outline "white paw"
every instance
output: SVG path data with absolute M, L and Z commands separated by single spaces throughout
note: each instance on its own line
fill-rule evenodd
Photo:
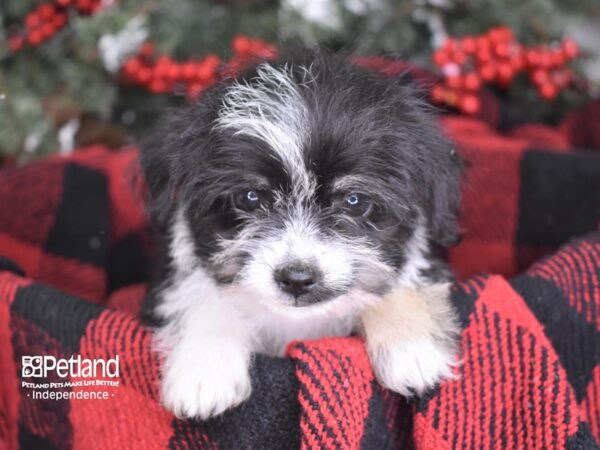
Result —
M 232 352 L 221 349 L 187 355 L 181 353 L 169 355 L 165 362 L 162 384 L 162 403 L 179 418 L 194 418 L 207 419 L 217 415 L 244 402 L 251 394 L 251 384 L 248 358 L 242 353 Z
M 453 367 L 457 365 L 453 350 L 448 346 L 432 340 L 412 341 L 390 343 L 385 347 L 371 348 L 369 352 L 376 376 L 383 386 L 405 396 L 416 394 L 420 395 L 437 384 L 443 379 L 454 378 Z

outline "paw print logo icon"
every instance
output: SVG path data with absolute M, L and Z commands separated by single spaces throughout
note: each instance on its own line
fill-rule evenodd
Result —
M 31 377 L 38 377 L 42 376 L 42 372 L 43 358 L 40 356 L 22 356 L 22 377 L 26 378 Z

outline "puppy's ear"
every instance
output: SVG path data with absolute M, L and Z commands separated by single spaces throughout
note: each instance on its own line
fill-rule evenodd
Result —
M 142 146 L 140 154 L 140 163 L 145 179 L 146 184 L 145 201 L 147 209 L 154 226 L 162 228 L 170 215 L 169 213 L 173 208 L 175 193 L 174 181 L 171 175 L 171 163 L 167 157 L 168 151 L 167 137 L 166 133 L 158 132 Z
M 397 78 L 396 104 L 400 105 L 398 117 L 398 126 L 402 131 L 400 138 L 403 161 L 407 162 L 408 174 L 418 201 L 422 208 L 427 224 L 429 238 L 436 244 L 447 247 L 457 244 L 459 240 L 459 232 L 457 220 L 460 206 L 460 186 L 463 162 L 456 152 L 452 144 L 445 136 L 438 122 L 438 112 L 424 100 L 425 95 L 413 85 Z
M 425 169 L 430 186 L 428 219 L 430 236 L 433 241 L 441 246 L 448 247 L 455 245 L 460 241 L 458 225 L 458 216 L 460 205 L 460 186 L 463 162 L 451 144 L 440 136 L 437 136 L 431 144 L 436 147 L 434 157 L 431 166 Z
M 153 225 L 160 229 L 168 225 L 177 204 L 186 189 L 185 181 L 194 178 L 189 176 L 189 172 L 195 167 L 190 160 L 204 141 L 204 134 L 206 130 L 204 117 L 205 111 L 202 105 L 194 104 L 167 112 L 154 132 L 142 146 L 140 156 L 140 163 L 145 179 L 147 189 L 145 203 Z M 196 123 L 200 125 L 190 126 Z

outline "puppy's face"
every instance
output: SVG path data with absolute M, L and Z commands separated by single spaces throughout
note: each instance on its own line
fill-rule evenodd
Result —
M 245 292 L 272 307 L 315 307 L 333 300 L 350 302 L 367 294 L 382 295 L 400 276 L 413 283 L 432 267 L 428 258 L 428 241 L 446 244 L 454 237 L 454 211 L 457 203 L 458 161 L 411 90 L 397 81 L 382 79 L 337 59 L 319 56 L 310 61 L 289 61 L 285 63 L 264 63 L 238 80 L 225 83 L 206 93 L 199 103 L 174 119 L 165 138 L 144 153 L 142 161 L 154 201 L 154 221 L 169 224 L 168 246 L 192 245 L 197 263 L 225 288 Z M 184 228 L 191 238 L 186 245 L 171 230 Z

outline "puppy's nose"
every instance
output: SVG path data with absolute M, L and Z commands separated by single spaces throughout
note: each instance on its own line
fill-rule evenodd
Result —
M 275 271 L 274 277 L 281 290 L 296 297 L 306 294 L 313 290 L 317 286 L 319 275 L 316 269 L 308 265 L 301 265 L 297 264 L 283 267 Z

